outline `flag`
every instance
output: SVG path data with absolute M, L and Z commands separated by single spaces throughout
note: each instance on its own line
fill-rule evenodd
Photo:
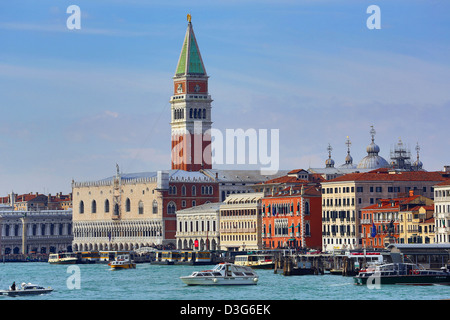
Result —
M 371 229 L 371 237 L 373 238 L 375 237 L 377 233 L 376 231 L 376 227 L 374 223 L 373 222 Z

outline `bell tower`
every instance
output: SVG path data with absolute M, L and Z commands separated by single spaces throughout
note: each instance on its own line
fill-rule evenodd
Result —
M 171 130 L 172 150 L 171 154 L 172 162 L 171 169 L 179 169 L 187 171 L 198 171 L 202 169 L 212 169 L 211 142 L 211 105 L 212 99 L 208 92 L 208 76 L 205 69 L 194 33 L 191 21 L 191 17 L 188 13 L 188 25 L 175 74 L 173 78 L 174 86 L 174 90 L 170 100 L 171 106 Z

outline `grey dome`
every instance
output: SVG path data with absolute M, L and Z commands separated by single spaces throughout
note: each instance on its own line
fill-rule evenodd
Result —
M 358 165 L 357 168 L 362 169 L 370 169 L 389 168 L 390 166 L 389 164 L 383 157 L 379 156 L 380 149 L 378 145 L 376 145 L 374 141 L 375 132 L 376 133 L 372 125 L 372 130 L 370 131 L 372 138 L 371 144 L 366 148 L 368 155 L 361 160 Z

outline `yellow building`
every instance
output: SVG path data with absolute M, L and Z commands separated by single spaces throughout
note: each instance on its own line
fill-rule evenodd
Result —
M 408 211 L 403 211 L 399 213 L 400 219 L 400 225 L 399 243 L 411 244 L 412 243 L 435 243 L 435 231 L 434 208 L 433 201 L 424 197 L 423 198 L 427 199 L 427 204 L 413 207 Z
M 223 204 L 220 208 L 220 250 L 234 251 L 255 250 L 262 249 L 262 239 L 261 235 L 262 229 L 262 219 L 261 214 L 262 200 L 264 193 L 260 192 L 258 193 L 236 194 L 229 195 L 225 200 Z

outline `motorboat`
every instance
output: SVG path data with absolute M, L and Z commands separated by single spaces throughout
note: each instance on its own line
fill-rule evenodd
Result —
M 134 269 L 136 268 L 136 264 L 131 258 L 129 254 L 122 254 L 124 255 L 119 255 L 112 261 L 108 264 L 113 270 L 122 269 Z
M 180 277 L 183 282 L 188 285 L 256 285 L 258 281 L 259 277 L 250 267 L 237 265 L 229 263 L 220 263 L 211 270 L 197 271 L 188 276 Z
M 410 263 L 388 263 L 390 264 L 374 265 L 372 266 L 360 271 L 354 278 L 355 284 L 362 285 L 366 285 L 369 280 L 369 283 L 382 284 L 394 284 L 417 285 L 426 285 L 439 284 L 450 285 L 450 272 L 447 270 L 428 270 L 418 265 Z
M 54 290 L 50 287 L 45 288 L 41 286 L 29 283 L 22 283 L 20 288 L 11 288 L 11 287 L 7 290 L 0 290 L 0 294 L 3 295 L 11 296 L 32 295 L 36 295 L 49 293 L 53 291 Z
M 237 255 L 234 262 L 236 265 L 247 266 L 256 269 L 274 269 L 275 263 L 275 259 L 273 255 L 269 254 L 248 254 L 246 255 Z

